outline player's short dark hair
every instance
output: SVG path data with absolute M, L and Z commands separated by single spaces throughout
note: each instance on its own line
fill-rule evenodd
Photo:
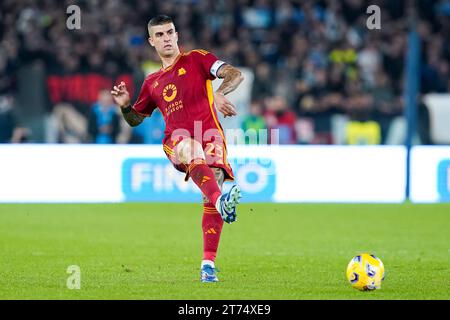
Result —
M 171 17 L 166 15 L 160 15 L 153 17 L 148 23 L 148 29 L 153 26 L 162 25 L 170 23 L 173 23 L 173 21 Z

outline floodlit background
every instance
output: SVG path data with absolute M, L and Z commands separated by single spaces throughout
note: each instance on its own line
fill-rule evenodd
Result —
M 0 5 L 0 253 L 0 297 L 8 299 L 155 299 L 418 299 L 449 299 L 450 187 L 450 4 L 449 0 L 290 0 L 72 0 L 1 0 Z M 201 195 L 192 182 L 186 183 L 166 158 L 161 145 L 165 121 L 157 110 L 139 126 L 131 129 L 122 118 L 109 93 L 112 86 L 123 80 L 135 100 L 145 76 L 162 68 L 157 56 L 147 41 L 147 22 L 158 13 L 173 16 L 182 50 L 205 49 L 242 70 L 246 79 L 230 97 L 240 113 L 234 118 L 221 119 L 228 141 L 228 157 L 244 196 L 237 223 L 224 228 L 218 259 L 221 281 L 217 287 L 202 288 L 198 282 L 198 267 L 201 256 Z M 362 252 L 376 253 L 386 265 L 387 277 L 382 289 L 368 296 L 351 289 L 343 274 L 352 256 Z M 66 286 L 68 266 L 77 265 L 81 273 L 81 290 L 74 290 Z M 266 139 L 264 134 L 251 141 L 247 132 L 277 131 L 277 137 Z M 366 11 L 373 4 L 379 11 Z
M 403 144 L 405 140 L 405 81 L 408 47 L 409 17 L 416 8 L 416 29 L 420 38 L 419 71 L 414 76 L 420 79 L 415 142 L 419 144 L 450 144 L 449 126 L 442 125 L 448 118 L 448 104 L 450 51 L 448 41 L 450 6 L 446 0 L 386 1 L 343 0 L 339 1 L 271 1 L 267 0 L 219 1 L 182 0 L 178 1 L 118 0 L 103 1 L 5 0 L 0 3 L 0 46 L 1 142 L 70 143 L 79 142 L 160 143 L 163 123 L 158 115 L 148 119 L 146 124 L 131 131 L 111 120 L 111 137 L 102 139 L 95 135 L 95 125 L 89 127 L 89 119 L 98 104 L 111 104 L 111 99 L 100 91 L 124 79 L 135 97 L 145 76 L 159 69 L 160 64 L 154 51 L 147 42 L 147 22 L 154 15 L 164 13 L 173 17 L 180 37 L 181 48 L 185 51 L 201 48 L 211 51 L 221 59 L 250 72 L 238 97 L 239 116 L 233 121 L 233 127 L 279 128 L 281 144 Z M 69 30 L 66 24 L 71 15 L 66 12 L 67 7 L 74 4 L 80 7 L 80 29 Z M 365 12 L 371 3 L 380 7 L 380 29 L 368 29 L 370 14 Z M 15 128 L 25 128 L 14 134 L 10 131 Z M 10 113 L 16 115 L 15 121 L 9 118 Z

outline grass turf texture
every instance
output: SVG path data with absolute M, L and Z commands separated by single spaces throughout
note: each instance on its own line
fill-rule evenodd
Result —
M 54 205 L 39 204 L 29 205 L 9 204 L 0 206 L 0 299 L 450 299 L 450 205 L 403 205 L 277 204 L 240 204 L 238 222 L 224 226 L 217 262 L 220 283 L 204 284 L 199 282 L 199 269 L 202 251 L 201 216 L 202 206 L 195 204 L 116 204 Z M 386 267 L 387 275 L 381 289 L 373 292 L 360 292 L 352 288 L 345 278 L 345 269 L 351 258 L 361 252 L 370 252 L 381 258 Z M 66 286 L 68 265 L 78 265 L 81 269 L 81 290 L 69 290 Z

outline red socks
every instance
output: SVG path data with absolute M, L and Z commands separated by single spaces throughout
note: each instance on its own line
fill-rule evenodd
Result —
M 221 191 L 215 178 L 213 170 L 207 166 L 204 160 L 200 160 L 196 159 L 190 164 L 188 170 L 190 176 L 194 182 L 200 189 L 205 196 L 209 201 L 208 203 L 204 203 L 204 211 L 202 220 L 203 240 L 203 260 L 215 261 L 223 224 L 223 219 L 217 211 L 215 205 L 218 199 L 221 195 Z
M 207 166 L 204 160 L 193 160 L 189 166 L 188 171 L 190 176 L 194 182 L 199 188 L 213 206 L 215 206 L 217 200 L 221 195 L 221 191 L 215 179 L 215 175 L 211 168 Z
M 202 222 L 203 238 L 203 260 L 209 260 L 214 262 L 216 257 L 217 252 L 223 223 L 223 221 L 220 215 L 217 211 L 214 205 L 210 203 L 204 203 L 204 210 Z

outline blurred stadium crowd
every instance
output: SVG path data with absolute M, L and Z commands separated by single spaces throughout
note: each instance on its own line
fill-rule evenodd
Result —
M 237 66 L 249 68 L 255 75 L 251 91 L 251 102 L 240 116 L 243 129 L 275 128 L 280 130 L 280 143 L 325 144 L 383 144 L 402 143 L 404 123 L 402 100 L 408 20 L 414 1 L 314 0 L 190 0 L 168 1 L 133 0 L 84 1 L 30 0 L 1 0 L 0 5 L 0 142 L 123 143 L 160 143 L 164 128 L 163 118 L 157 113 L 133 130 L 125 125 L 112 102 L 109 91 L 113 84 L 124 79 L 135 98 L 145 76 L 161 67 L 155 52 L 147 43 L 147 21 L 156 14 L 168 14 L 174 18 L 183 52 L 199 47 L 211 51 L 221 59 Z M 449 61 L 450 1 L 414 0 L 418 17 L 418 31 L 422 40 L 421 61 L 421 94 L 450 91 Z M 422 144 L 431 144 L 426 106 L 419 100 L 419 137 Z M 368 30 L 366 9 L 371 3 L 381 6 L 381 30 Z M 76 3 L 81 9 L 81 30 L 68 30 L 66 7 Z

